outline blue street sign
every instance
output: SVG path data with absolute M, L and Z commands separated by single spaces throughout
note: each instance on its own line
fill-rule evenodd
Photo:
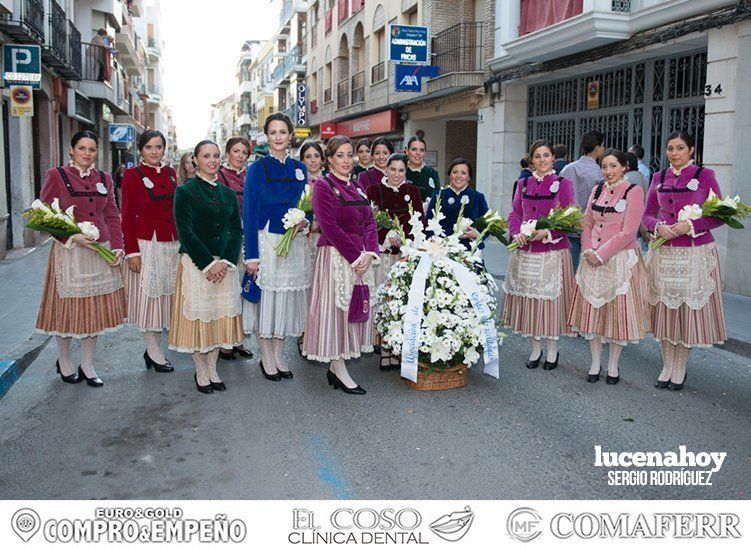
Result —
M 36 45 L 3 44 L 3 78 L 6 86 L 15 85 L 22 85 L 29 86 L 37 90 L 41 89 L 41 47 Z
M 128 124 L 109 124 L 109 139 L 110 143 L 129 143 L 135 141 L 135 126 Z
M 392 25 L 389 25 L 389 60 L 399 62 L 408 62 L 420 64 L 426 64 L 429 62 L 428 57 L 428 27 L 421 26 L 397 25 Z
M 433 78 L 438 76 L 439 72 L 439 67 L 434 65 L 412 65 L 396 64 L 395 83 L 395 91 L 422 92 L 422 77 Z

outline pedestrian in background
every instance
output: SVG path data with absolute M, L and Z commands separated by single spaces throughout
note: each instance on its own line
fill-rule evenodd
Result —
M 407 179 L 420 190 L 423 204 L 426 205 L 432 196 L 439 191 L 441 187 L 439 174 L 434 168 L 426 166 L 424 162 L 426 151 L 426 141 L 421 136 L 412 136 L 408 141 L 406 153 L 408 157 L 407 174 Z
M 58 350 L 57 371 L 65 383 L 76 383 L 84 378 L 91 387 L 101 387 L 103 383 L 96 373 L 94 366 L 94 353 L 98 336 L 122 326 L 126 313 L 122 279 L 119 267 L 124 255 L 120 213 L 115 202 L 113 182 L 110 175 L 94 167 L 98 152 L 98 136 L 93 132 L 86 130 L 74 134 L 69 152 L 71 159 L 68 165 L 47 170 L 39 199 L 48 204 L 57 199 L 62 210 L 75 206 L 74 213 L 76 220 L 92 222 L 99 231 L 99 243 L 114 250 L 117 260 L 111 266 L 90 247 L 95 240 L 83 234 L 78 234 L 66 239 L 56 239 L 52 246 L 36 326 L 37 331 L 55 336 Z M 71 356 L 72 339 L 79 339 L 81 348 L 81 362 L 76 373 Z
M 358 162 L 354 167 L 352 171 L 353 179 L 357 180 L 359 175 L 373 167 L 372 150 L 372 141 L 368 138 L 362 138 L 357 142 L 356 149 L 356 153 L 358 158 Z
M 645 151 L 643 147 L 639 144 L 635 144 L 630 147 L 628 151 L 636 156 L 638 164 L 638 168 L 639 172 L 643 174 L 647 182 L 651 182 L 652 174 L 650 169 L 643 161 Z
M 512 252 L 503 285 L 505 294 L 502 312 L 503 324 L 515 332 L 531 338 L 531 352 L 525 366 L 530 369 L 538 368 L 542 352 L 542 338 L 547 340 L 546 358 L 543 368 L 549 370 L 557 368 L 559 356 L 557 345 L 560 335 L 567 333 L 566 326 L 574 288 L 574 275 L 567 236 L 561 232 L 536 229 L 529 238 L 520 233 L 523 222 L 540 218 L 556 207 L 568 207 L 574 203 L 572 182 L 552 170 L 553 158 L 552 144 L 545 140 L 538 140 L 530 147 L 529 156 L 534 170 L 531 176 L 519 181 L 508 218 L 510 235 L 521 246 Z
M 644 209 L 644 191 L 639 185 L 630 183 L 625 177 L 628 167 L 626 155 L 614 149 L 607 149 L 599 160 L 604 180 L 594 188 L 584 215 L 582 237 L 582 259 L 576 274 L 576 287 L 568 324 L 572 331 L 580 334 L 590 341 L 591 364 L 586 381 L 593 383 L 600 379 L 602 344 L 609 343 L 609 354 L 607 384 L 616 384 L 619 380 L 619 358 L 623 347 L 630 343 L 638 343 L 649 330 L 646 306 L 646 272 L 636 237 Z
M 123 273 L 127 302 L 127 319 L 142 332 L 146 347 L 143 356 L 147 368 L 152 368 L 158 372 L 172 372 L 173 368 L 162 352 L 161 347 L 162 331 L 170 328 L 172 301 L 176 286 L 179 257 L 179 243 L 173 210 L 174 195 L 177 187 L 177 175 L 173 168 L 164 165 L 163 159 L 166 148 L 166 139 L 160 131 L 146 129 L 139 138 L 138 145 L 141 159 L 138 166 L 126 170 L 123 179 L 123 197 L 122 226 L 124 235 L 126 262 Z
M 587 206 L 592 190 L 602 179 L 602 173 L 597 161 L 604 150 L 604 134 L 596 129 L 582 135 L 580 145 L 582 156 L 577 160 L 566 165 L 560 173 L 565 179 L 569 179 L 573 184 L 575 205 L 584 211 Z M 581 241 L 580 236 L 576 235 L 570 237 L 573 268 L 577 270 L 581 249 Z
M 406 179 L 406 171 L 407 157 L 403 154 L 396 153 L 389 156 L 386 162 L 387 175 L 377 184 L 369 186 L 366 190 L 367 198 L 381 211 L 396 219 L 401 226 L 405 234 L 409 235 L 411 230 L 409 223 L 410 217 L 410 205 L 420 204 L 421 197 L 419 190 Z M 378 232 L 378 238 L 380 254 L 380 262 L 374 266 L 374 285 L 376 289 L 386 281 L 389 270 L 401 257 L 401 247 L 403 243 L 398 233 L 382 227 Z M 389 351 L 381 347 L 380 369 L 384 371 L 399 368 L 400 361 L 398 356 L 391 355 Z M 380 346 L 380 336 L 374 331 L 374 342 Z M 419 207 L 416 211 L 422 216 L 422 212 Z
M 656 383 L 657 388 L 682 389 L 686 378 L 686 366 L 690 352 L 695 347 L 706 347 L 725 342 L 726 332 L 722 296 L 722 283 L 716 246 L 711 230 L 721 226 L 722 222 L 716 219 L 704 217 L 694 220 L 678 221 L 678 214 L 683 207 L 689 205 L 702 205 L 711 192 L 721 198 L 722 194 L 713 171 L 693 163 L 695 147 L 693 137 L 684 131 L 676 131 L 667 136 L 666 147 L 669 168 L 655 174 L 648 193 L 643 220 L 644 225 L 655 235 L 668 239 L 660 248 L 650 250 L 647 260 L 649 280 L 649 311 L 651 331 L 662 347 L 663 367 Z
M 642 172 L 638 170 L 638 161 L 636 156 L 630 152 L 624 153 L 628 163 L 628 170 L 625 174 L 626 180 L 631 184 L 639 186 L 643 191 L 643 197 L 646 199 L 649 186 L 649 180 L 645 178 Z M 651 239 L 651 235 L 644 225 L 640 224 L 638 235 L 639 239 L 641 239 L 641 246 L 645 252 Z
M 291 158 L 287 153 L 294 130 L 291 120 L 282 113 L 274 113 L 265 119 L 264 131 L 268 139 L 270 154 L 254 162 L 248 169 L 243 206 L 243 219 L 245 239 L 245 257 L 246 273 L 255 277 L 262 294 L 258 303 L 244 302 L 243 322 L 245 334 L 256 333 L 262 357 L 260 367 L 265 378 L 271 381 L 294 377 L 283 359 L 284 338 L 299 337 L 304 333 L 307 318 L 308 302 L 307 293 L 310 286 L 311 255 L 305 238 L 299 236 L 293 239 L 288 257 L 279 256 L 275 249 L 286 231 L 283 219 L 289 208 L 296 208 L 308 181 L 305 164 Z M 298 232 L 307 228 L 310 220 L 301 220 L 295 228 Z
M 554 145 L 553 149 L 555 160 L 554 159 L 553 169 L 559 174 L 568 163 L 567 158 L 568 153 L 567 149 L 565 145 L 559 143 Z
M 473 168 L 470 162 L 463 158 L 457 158 L 451 162 L 447 171 L 449 179 L 449 185 L 431 198 L 426 213 L 426 220 L 432 219 L 437 201 L 440 200 L 441 212 L 445 217 L 441 220 L 440 224 L 446 235 L 451 235 L 459 219 L 458 217 L 461 210 L 464 218 L 470 219 L 474 222 L 485 214 L 489 209 L 484 194 L 469 186 L 473 173 Z M 460 236 L 460 240 L 466 248 L 470 249 L 474 240 L 478 238 L 479 232 L 471 225 Z M 484 249 L 484 243 L 479 243 L 478 249 Z
M 192 157 L 193 156 L 191 152 L 186 152 L 181 156 L 177 172 L 178 176 L 178 184 L 182 184 L 191 179 L 195 176 L 196 172 Z
M 308 359 L 329 364 L 327 378 L 330 385 L 351 394 L 365 394 L 365 390 L 354 382 L 347 369 L 345 360 L 357 359 L 364 353 L 373 352 L 373 318 L 369 311 L 366 322 L 349 322 L 349 312 L 354 289 L 359 280 L 370 288 L 371 300 L 374 295 L 374 277 L 371 263 L 379 261 L 378 232 L 369 201 L 364 189 L 350 179 L 354 154 L 352 142 L 346 136 L 335 136 L 329 140 L 326 151 L 331 173 L 315 182 L 313 193 L 313 211 L 321 230 L 311 292 L 309 319 L 303 343 L 303 353 Z M 365 303 L 356 303 L 359 308 Z
M 251 149 L 250 143 L 245 137 L 232 137 L 226 142 L 224 151 L 225 155 L 224 161 L 217 174 L 220 182 L 233 190 L 236 194 L 240 210 L 242 210 L 244 188 L 247 171 L 247 163 Z M 234 360 L 241 356 L 249 359 L 254 355 L 242 345 L 229 350 L 220 349 L 219 359 Z M 244 274 L 244 263 L 241 256 L 238 260 L 240 267 L 240 273 Z
M 384 137 L 377 137 L 372 144 L 372 157 L 374 161 L 373 166 L 365 172 L 361 172 L 357 179 L 358 185 L 367 190 L 371 186 L 380 184 L 387 175 L 387 161 L 394 152 L 394 147 L 391 141 Z
M 242 226 L 235 192 L 218 182 L 217 175 L 221 162 L 221 152 L 218 145 L 208 139 L 196 144 L 193 158 L 197 169 L 196 176 L 176 189 L 174 201 L 174 210 L 181 251 L 169 337 L 169 349 L 192 354 L 196 370 L 194 378 L 198 392 L 207 393 L 226 390 L 226 386 L 218 376 L 217 362 L 220 349 L 231 349 L 243 341 L 241 298 L 235 271 L 242 244 Z

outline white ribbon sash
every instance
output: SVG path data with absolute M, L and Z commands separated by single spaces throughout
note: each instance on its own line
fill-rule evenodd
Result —
M 420 327 L 423 315 L 423 308 L 425 293 L 425 284 L 433 262 L 432 256 L 423 253 L 414 274 L 408 297 L 408 304 L 403 323 L 403 337 L 401 371 L 401 376 L 417 383 Z M 484 373 L 499 379 L 499 358 L 497 333 L 490 309 L 470 271 L 464 266 L 450 259 L 445 259 L 450 266 L 462 290 L 470 301 L 482 324 L 484 337 L 483 345 L 484 363 Z

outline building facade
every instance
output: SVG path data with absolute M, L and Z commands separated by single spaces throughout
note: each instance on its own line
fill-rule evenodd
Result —
M 109 143 L 109 124 L 126 123 L 136 126 L 137 135 L 149 124 L 145 99 L 147 71 L 146 46 L 136 27 L 138 19 L 146 14 L 147 6 L 159 5 L 157 0 L 9 0 L 0 3 L 0 44 L 27 44 L 41 46 L 41 89 L 33 92 L 34 115 L 29 117 L 11 116 L 9 89 L 3 87 L 0 143 L 0 258 L 4 257 L 7 249 L 33 245 L 41 238 L 40 234 L 25 229 L 21 214 L 39 193 L 47 169 L 67 162 L 71 135 L 82 129 L 90 129 L 101 135 L 98 168 L 111 172 L 122 162 L 135 160 L 134 144 Z M 106 36 L 96 36 L 99 29 L 106 30 Z
M 745 2 L 722 0 L 583 0 L 575 1 L 512 0 L 495 4 L 495 46 L 478 124 L 478 187 L 486 193 L 492 208 L 509 209 L 513 184 L 519 173 L 519 161 L 532 141 L 541 137 L 568 146 L 570 161 L 579 157 L 579 136 L 591 129 L 600 129 L 606 136 L 606 145 L 624 149 L 637 142 L 645 148 L 645 162 L 656 172 L 666 167 L 665 139 L 672 130 L 685 129 L 697 138 L 696 160 L 716 171 L 723 192 L 749 197 L 751 186 L 746 175 L 751 168 L 749 157 L 742 149 L 751 133 L 751 95 L 746 93 L 751 63 L 751 12 Z M 751 252 L 751 243 L 737 232 L 720 229 L 717 233 L 726 290 L 751 295 L 751 267 L 742 259 Z

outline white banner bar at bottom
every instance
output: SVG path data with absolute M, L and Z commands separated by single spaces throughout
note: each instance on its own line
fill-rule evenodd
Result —
M 0 536 L 4 548 L 59 546 L 82 547 L 145 547 L 155 545 L 163 547 L 261 547 L 265 549 L 320 546 L 413 546 L 485 548 L 544 547 L 611 548 L 616 547 L 721 548 L 748 547 L 748 540 L 743 539 L 751 521 L 751 501 L 600 501 L 596 500 L 578 501 L 404 500 L 260 501 L 211 500 L 207 501 L 50 501 L 0 501 Z

